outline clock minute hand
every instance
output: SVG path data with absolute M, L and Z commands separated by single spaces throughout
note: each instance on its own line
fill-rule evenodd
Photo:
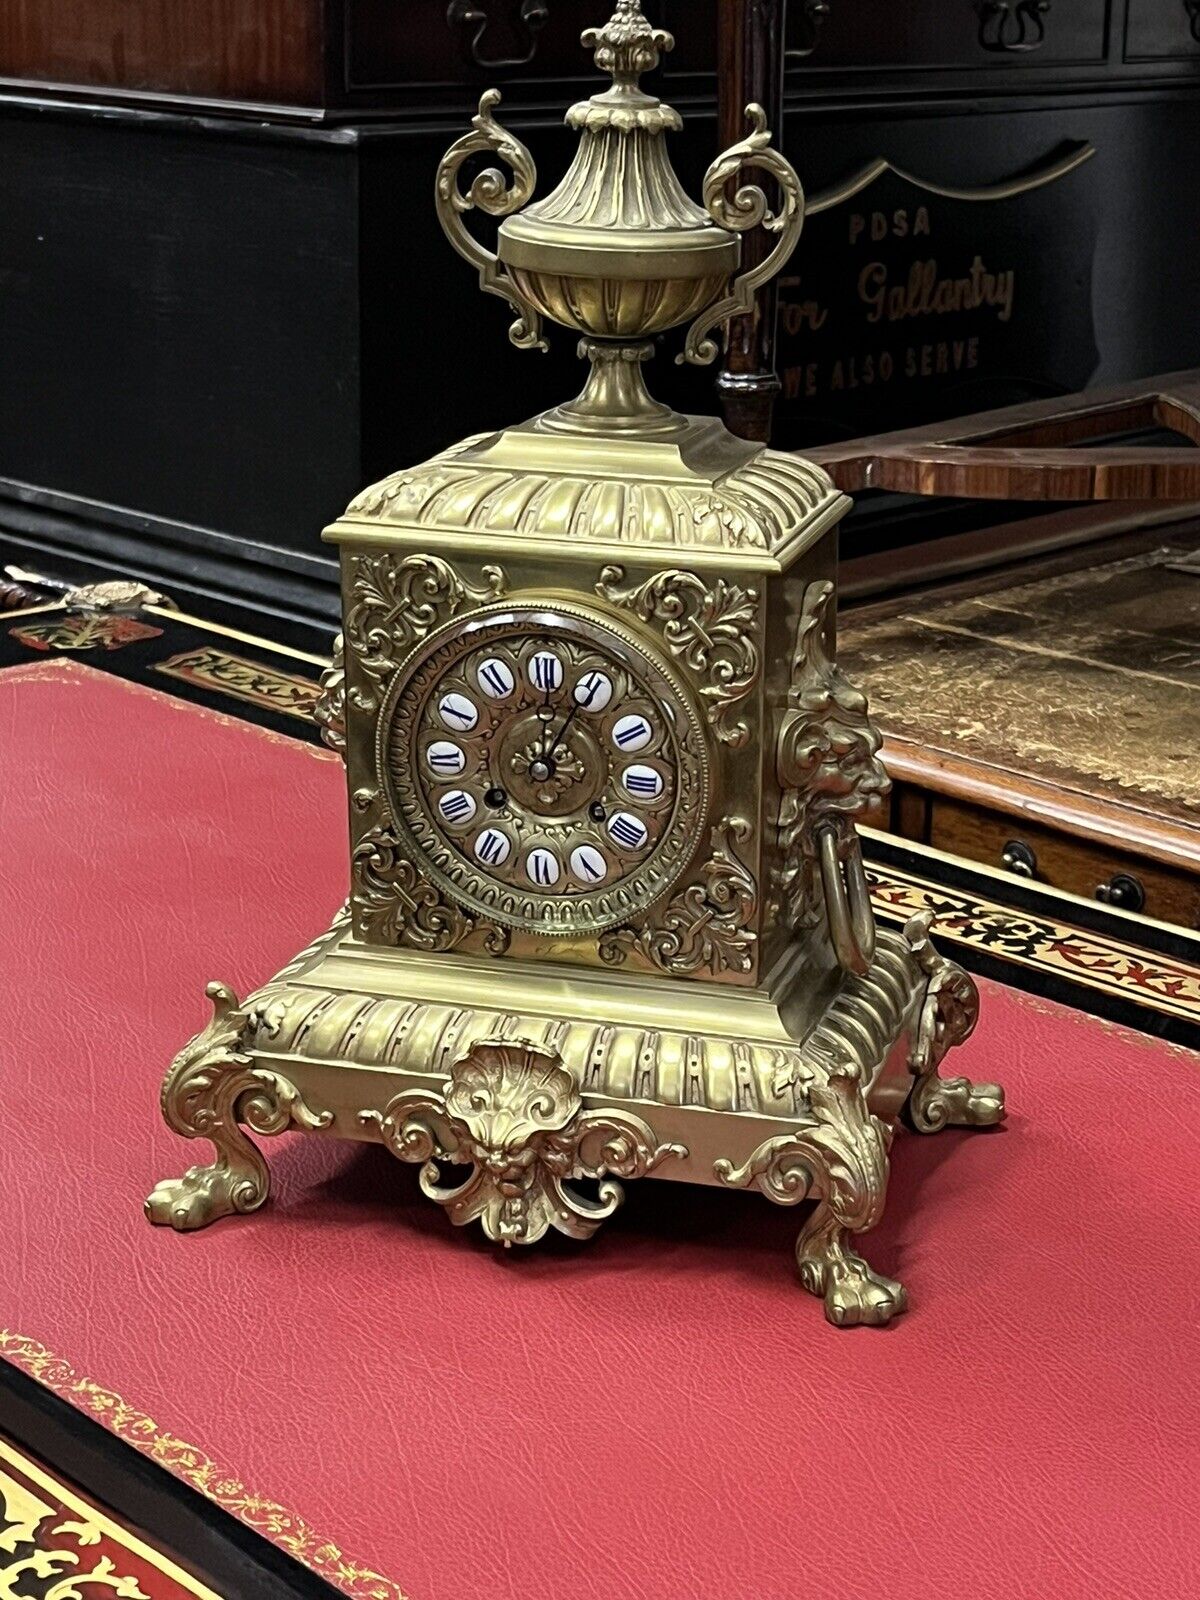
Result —
M 552 740 L 548 740 L 543 747 L 543 758 L 548 759 L 553 757 L 554 752 L 562 742 L 581 706 L 578 701 L 573 707 L 556 735 Z

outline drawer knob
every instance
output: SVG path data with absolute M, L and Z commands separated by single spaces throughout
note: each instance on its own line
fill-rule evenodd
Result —
M 1001 859 L 1002 865 L 1008 870 L 1018 876 L 1028 879 L 1034 879 L 1037 874 L 1037 859 L 1034 850 L 1021 840 L 1010 840 L 1005 844 Z
M 1116 872 L 1108 882 L 1098 885 L 1095 891 L 1095 898 L 1103 903 L 1125 911 L 1139 912 L 1144 909 L 1146 898 L 1145 890 L 1140 880 L 1131 874 Z

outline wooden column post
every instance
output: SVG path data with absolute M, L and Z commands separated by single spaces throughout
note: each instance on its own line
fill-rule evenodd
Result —
M 784 41 L 787 0 L 718 0 L 718 109 L 720 142 L 723 149 L 742 138 L 747 130 L 744 107 L 755 100 L 764 107 L 777 143 L 782 144 Z M 782 387 L 774 366 L 778 295 L 774 279 L 759 292 L 754 313 L 729 322 L 724 361 L 716 382 L 726 422 L 733 433 L 752 440 L 769 441 L 775 400 Z M 744 265 L 762 261 L 772 245 L 771 237 L 758 228 L 743 237 Z

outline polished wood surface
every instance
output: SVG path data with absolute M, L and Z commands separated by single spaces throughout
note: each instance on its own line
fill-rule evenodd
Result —
M 1187 371 L 1112 389 L 1003 409 L 953 421 L 807 450 L 804 456 L 821 464 L 844 491 L 883 490 L 911 494 L 1008 500 L 1106 501 L 1200 500 L 1200 384 L 1200 372 Z M 1155 430 L 1170 431 L 1192 447 L 1086 444 L 1088 440 Z
M 849 675 L 864 687 L 885 734 L 884 759 L 895 784 L 890 827 L 901 835 L 999 868 L 1010 843 L 1030 852 L 1035 877 L 1066 891 L 1104 900 L 1120 873 L 1136 878 L 1148 917 L 1200 927 L 1200 772 L 1194 759 L 1200 707 L 1200 523 L 1192 521 L 1123 541 L 1106 557 L 1102 547 L 1024 564 L 1006 575 L 951 584 L 845 612 L 840 629 L 839 655 Z
M 271 103 L 318 103 L 322 96 L 325 0 L 113 0 L 8 0 L 0 9 L 0 77 L 86 87 Z

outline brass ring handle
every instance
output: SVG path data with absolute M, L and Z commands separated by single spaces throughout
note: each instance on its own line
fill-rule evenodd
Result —
M 709 364 L 718 356 L 717 344 L 708 335 L 733 317 L 751 312 L 758 288 L 782 270 L 796 248 L 803 226 L 805 206 L 803 189 L 796 171 L 781 153 L 772 147 L 765 110 L 754 102 L 746 108 L 753 132 L 715 159 L 705 175 L 703 191 L 704 206 L 717 225 L 736 234 L 761 226 L 780 237 L 775 247 L 761 264 L 747 270 L 732 282 L 728 295 L 700 314 L 687 333 L 683 351 L 676 363 Z M 740 186 L 731 201 L 726 187 L 743 167 L 757 167 L 772 174 L 778 181 L 783 197 L 779 213 L 771 212 L 764 190 L 752 184 Z
M 519 348 L 548 350 L 547 342 L 541 337 L 541 315 L 501 265 L 498 256 L 477 241 L 462 221 L 464 213 L 477 208 L 489 216 L 505 218 L 519 210 L 530 200 L 537 183 L 536 167 L 527 148 L 496 121 L 492 113 L 502 94 L 493 88 L 482 95 L 478 113 L 472 120 L 472 131 L 458 140 L 447 152 L 439 166 L 436 181 L 436 209 L 441 226 L 453 248 L 477 269 L 482 290 L 507 300 L 518 315 L 508 331 L 511 342 Z M 483 152 L 493 152 L 512 169 L 513 179 L 510 187 L 499 169 L 489 168 L 478 175 L 465 195 L 458 186 L 458 172 L 470 156 Z
M 860 843 L 857 835 L 852 836 L 845 853 L 835 827 L 819 829 L 817 840 L 820 870 L 830 937 L 840 965 L 847 973 L 862 976 L 868 972 L 875 954 L 876 928 Z

